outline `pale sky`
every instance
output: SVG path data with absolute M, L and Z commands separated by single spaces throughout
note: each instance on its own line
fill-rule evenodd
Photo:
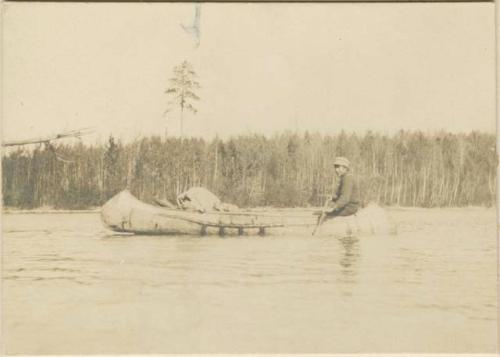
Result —
M 390 133 L 400 130 L 495 131 L 495 12 L 493 3 L 381 3 L 377 4 L 331 3 L 232 4 L 228 3 L 201 4 L 201 43 L 196 49 L 194 38 L 180 26 L 193 23 L 195 5 L 190 3 L 108 4 L 62 3 L 4 3 L 3 62 L 3 136 L 6 140 L 26 138 L 83 127 L 95 127 L 96 138 L 103 138 L 112 133 L 126 140 L 141 135 L 179 133 L 178 113 L 174 111 L 167 118 L 163 115 L 169 99 L 164 93 L 174 66 L 186 59 L 193 64 L 202 87 L 196 115 L 186 115 L 185 130 L 187 135 L 209 137 L 256 133 L 270 134 L 282 130 L 316 131 L 333 135 L 341 130 L 363 132 L 367 130 Z

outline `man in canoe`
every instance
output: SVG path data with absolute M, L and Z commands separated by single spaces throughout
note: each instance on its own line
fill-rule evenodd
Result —
M 335 187 L 332 196 L 328 197 L 323 210 L 321 213 L 320 219 L 331 218 L 339 216 L 347 216 L 355 214 L 359 207 L 360 199 L 358 186 L 353 176 L 350 172 L 350 163 L 348 159 L 344 157 L 338 157 L 334 159 L 335 175 Z

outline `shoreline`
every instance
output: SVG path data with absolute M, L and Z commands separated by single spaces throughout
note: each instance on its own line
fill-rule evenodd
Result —
M 1 214 L 68 214 L 91 213 L 100 213 L 101 207 L 86 209 L 59 209 L 45 208 L 23 209 L 14 208 L 8 207 L 10 208 L 2 208 Z M 428 207 L 406 206 L 380 206 L 389 211 L 431 210 L 460 210 L 464 209 L 475 210 L 496 210 L 495 206 L 488 207 L 484 206 L 439 207 Z M 321 210 L 323 207 L 292 207 L 288 208 L 278 207 L 257 207 L 244 209 L 243 207 L 242 212 L 259 212 L 271 210 L 274 211 L 314 211 Z
M 88 209 L 77 209 L 73 210 L 69 209 L 26 209 L 6 208 L 2 208 L 2 214 L 68 214 L 91 213 L 100 213 L 101 208 Z

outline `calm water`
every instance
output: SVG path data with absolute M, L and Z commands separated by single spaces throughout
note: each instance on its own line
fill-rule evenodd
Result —
M 298 237 L 204 237 L 118 236 L 103 230 L 98 214 L 4 214 L 3 219 L 3 337 L 5 353 L 13 354 L 142 353 L 339 352 L 495 352 L 497 347 L 496 252 L 495 210 L 481 209 L 416 210 L 391 210 L 390 215 L 399 223 L 399 235 L 349 239 Z

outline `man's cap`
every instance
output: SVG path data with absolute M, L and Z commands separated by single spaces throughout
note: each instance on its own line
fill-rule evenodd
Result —
M 351 167 L 350 166 L 350 163 L 348 159 L 344 157 L 336 157 L 333 164 L 335 165 L 333 166 L 343 166 L 347 168 Z

